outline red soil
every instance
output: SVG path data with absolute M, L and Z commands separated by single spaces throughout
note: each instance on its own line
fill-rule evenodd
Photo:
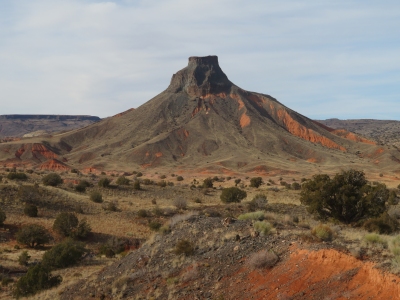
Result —
M 233 288 L 227 293 L 230 299 L 241 299 L 244 292 L 247 299 L 398 299 L 400 294 L 400 277 L 383 272 L 375 268 L 373 263 L 360 261 L 351 256 L 332 249 L 315 251 L 303 250 L 292 247 L 292 252 L 288 260 L 280 263 L 271 269 L 259 271 L 254 270 L 247 274 L 247 268 L 243 268 L 231 278 L 223 279 L 233 282 L 239 278 L 245 277 L 240 284 L 240 289 Z
M 40 170 L 44 170 L 61 171 L 67 171 L 71 169 L 70 167 L 60 161 L 56 159 L 52 159 L 47 161 L 46 162 L 41 164 L 39 168 Z

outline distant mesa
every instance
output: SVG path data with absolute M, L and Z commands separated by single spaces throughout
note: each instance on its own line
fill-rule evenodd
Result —
M 268 95 L 244 90 L 230 81 L 219 65 L 218 56 L 191 56 L 186 67 L 173 74 L 169 86 L 162 92 L 136 109 L 131 109 L 81 128 L 57 135 L 40 137 L 39 143 L 46 143 L 46 149 L 58 155 L 50 159 L 63 158 L 62 165 L 82 170 L 89 170 L 95 165 L 101 166 L 102 171 L 112 168 L 131 170 L 135 168 L 176 168 L 192 170 L 210 170 L 227 174 L 234 172 L 253 172 L 262 166 L 264 172 L 290 172 L 294 169 L 301 170 L 313 164 L 332 166 L 349 165 L 356 159 L 363 168 L 369 161 L 361 159 L 375 152 L 377 148 L 373 141 L 347 131 L 337 130 L 308 118 L 292 110 Z M 16 159 L 15 154 L 21 146 L 18 141 L 0 144 L 0 161 Z M 392 154 L 386 152 L 380 156 L 380 168 L 386 166 L 385 161 L 393 162 Z M 26 159 L 33 163 L 34 157 L 26 154 Z M 61 168 L 53 161 L 52 168 Z M 24 161 L 20 155 L 20 164 Z

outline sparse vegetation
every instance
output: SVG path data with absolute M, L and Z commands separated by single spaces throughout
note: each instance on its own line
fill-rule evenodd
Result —
M 268 204 L 267 197 L 263 194 L 256 194 L 251 201 L 247 203 L 248 210 L 251 211 L 263 210 L 266 208 L 267 202 Z
M 363 226 L 367 231 L 371 232 L 375 232 L 381 234 L 390 234 L 398 230 L 399 226 L 399 224 L 397 220 L 393 218 L 386 212 L 380 216 L 376 218 L 372 218 L 365 221 Z
M 54 186 L 54 187 L 59 185 L 63 183 L 63 181 L 60 175 L 56 173 L 50 173 L 42 178 L 42 183 L 45 185 L 50 186 Z
M 211 178 L 207 178 L 203 180 L 203 184 L 202 187 L 205 188 L 212 188 L 213 186 L 213 180 Z
M 257 211 L 255 212 L 251 212 L 239 215 L 238 218 L 238 220 L 263 220 L 264 218 L 264 212 L 262 211 Z
M 111 181 L 108 178 L 104 177 L 106 178 L 101 178 L 98 183 L 99 188 L 100 187 L 107 188 L 110 186 Z
M 79 261 L 86 250 L 85 249 L 83 243 L 75 241 L 69 238 L 54 246 L 43 255 L 42 264 L 50 269 L 66 268 L 67 267 L 75 264 Z
M 366 234 L 363 239 L 366 243 L 372 245 L 377 246 L 381 246 L 384 248 L 385 248 L 387 247 L 387 243 L 386 239 L 385 239 L 379 235 L 374 233 L 370 233 L 372 234 Z
M 25 249 L 20 255 L 19 254 L 18 261 L 19 265 L 26 266 L 28 265 L 29 260 L 31 257 Z
M 73 213 L 64 212 L 59 214 L 53 224 L 53 230 L 59 234 L 64 237 L 80 238 L 84 238 L 90 233 L 91 229 L 89 225 L 85 219 L 79 222 L 77 216 Z
M 120 176 L 120 178 L 119 176 L 116 182 L 119 185 L 129 185 L 130 181 L 129 179 L 124 176 Z
M 141 189 L 140 182 L 139 180 L 135 180 L 133 186 L 134 189 L 136 190 L 140 190 Z
M 3 226 L 4 222 L 6 219 L 6 214 L 0 207 L 0 226 Z
M 26 174 L 22 172 L 10 172 L 9 174 L 8 172 L 7 179 L 12 180 L 27 180 L 28 178 Z
M 178 176 L 176 177 L 177 181 L 183 181 L 184 179 L 182 176 Z
M 241 200 L 242 200 L 247 197 L 247 193 L 244 191 L 236 187 L 229 187 L 231 188 L 226 188 L 222 190 L 222 192 L 220 196 L 221 201 L 224 203 L 241 202 Z
M 183 198 L 176 198 L 173 203 L 176 208 L 180 210 L 186 210 L 187 208 L 187 201 Z

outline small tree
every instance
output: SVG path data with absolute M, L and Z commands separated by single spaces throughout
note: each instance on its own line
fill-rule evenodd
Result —
M 38 215 L 38 209 L 36 205 L 30 204 L 25 204 L 24 210 L 24 214 L 30 217 L 37 217 Z
M 133 186 L 134 189 L 136 190 L 140 190 L 141 189 L 140 182 L 139 180 L 135 180 Z
M 241 180 L 239 177 L 238 179 L 235 179 L 234 183 L 235 181 L 235 186 L 237 186 L 241 181 Z
M 108 188 L 110 185 L 110 180 L 107 178 L 101 178 L 98 183 L 98 186 L 101 187 Z
M 43 226 L 36 224 L 29 224 L 31 225 L 26 225 L 24 226 L 17 232 L 16 237 L 17 242 L 21 244 L 24 244 L 32 248 L 36 246 L 43 245 L 49 242 L 51 238 L 50 234 L 49 233 Z
M 386 211 L 386 201 L 388 200 L 389 192 L 385 185 L 379 184 L 372 186 L 366 181 L 363 171 L 350 170 L 337 174 L 332 180 L 328 175 L 324 174 L 315 175 L 312 180 L 309 180 L 302 185 L 302 190 L 300 200 L 302 204 L 306 205 L 309 212 L 318 215 L 321 219 L 329 218 L 333 218 L 345 223 L 350 223 L 371 217 L 377 217 Z
M 77 242 L 71 239 L 67 239 L 62 242 L 56 245 L 49 250 L 45 252 L 43 256 L 42 263 L 44 265 L 50 269 L 60 268 L 64 268 L 75 264 L 79 261 L 86 250 L 81 242 Z
M 221 201 L 225 203 L 238 202 L 247 197 L 247 193 L 244 191 L 236 187 L 229 187 L 231 188 L 226 188 L 222 190 L 222 192 L 220 196 Z
M 182 176 L 178 176 L 176 177 L 177 181 L 183 181 L 184 179 Z
M 56 173 L 50 173 L 42 178 L 42 183 L 47 186 L 58 186 L 58 185 L 63 183 L 63 181 L 60 175 Z
M 21 297 L 26 297 L 31 296 L 42 290 L 51 288 L 60 284 L 62 280 L 62 276 L 51 276 L 51 273 L 49 269 L 41 264 L 38 264 L 29 268 L 27 273 L 19 279 L 17 283 L 13 292 L 14 296 L 18 298 Z
M 27 180 L 28 178 L 26 174 L 22 172 L 11 172 L 7 175 L 7 179 L 14 180 Z
M 253 187 L 258 188 L 263 182 L 262 178 L 260 177 L 254 177 L 250 179 L 250 187 Z
M 80 238 L 85 238 L 89 234 L 91 230 L 90 226 L 85 219 L 84 219 L 79 222 L 78 219 L 74 213 L 63 212 L 58 215 L 53 225 L 53 230 L 65 237 Z
M 27 266 L 28 264 L 28 262 L 31 257 L 31 255 L 30 257 L 28 253 L 26 250 L 24 251 L 19 255 L 18 260 L 19 264 L 23 266 Z
M 5 220 L 6 220 L 6 214 L 0 207 L 0 226 L 1 226 L 3 225 Z
M 206 178 L 205 180 L 204 178 L 203 184 L 203 188 L 212 188 L 213 186 L 213 180 L 210 178 Z

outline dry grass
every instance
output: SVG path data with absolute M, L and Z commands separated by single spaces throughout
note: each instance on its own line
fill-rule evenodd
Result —
M 252 269 L 270 268 L 272 267 L 278 262 L 279 258 L 274 252 L 265 250 L 263 250 L 256 253 L 254 253 L 248 258 L 247 263 L 248 267 Z

